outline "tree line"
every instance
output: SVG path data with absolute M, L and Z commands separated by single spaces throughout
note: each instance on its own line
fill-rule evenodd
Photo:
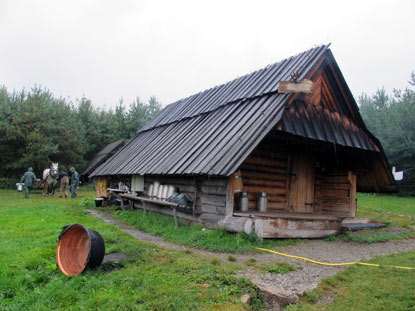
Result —
M 380 88 L 371 96 L 364 94 L 358 97 L 360 112 L 368 128 L 381 142 L 391 166 L 395 166 L 398 171 L 404 171 L 404 180 L 397 182 L 401 191 L 415 193 L 415 91 L 412 89 L 415 85 L 415 74 L 413 71 L 410 78 L 408 87 L 404 90 L 394 89 L 392 94 L 388 94 L 384 88 Z
M 89 99 L 84 97 L 74 102 L 61 98 L 57 98 L 48 90 L 37 86 L 28 91 L 24 90 L 11 92 L 3 85 L 0 90 L 0 177 L 18 177 L 31 166 L 38 175 L 54 161 L 68 168 L 73 165 L 79 172 L 83 171 L 89 161 L 103 148 L 108 144 L 120 139 L 130 139 L 150 120 L 159 113 L 162 107 L 160 102 L 153 95 L 148 102 L 142 102 L 138 97 L 127 107 L 122 100 L 112 109 L 103 109 L 94 107 Z

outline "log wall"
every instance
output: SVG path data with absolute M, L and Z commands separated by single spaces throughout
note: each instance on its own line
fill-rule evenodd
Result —
M 340 216 L 355 217 L 356 209 L 356 175 L 351 172 L 316 172 L 314 212 L 316 212 Z
M 158 181 L 162 184 L 172 185 L 178 188 L 181 193 L 187 193 L 191 198 L 196 198 L 195 207 L 195 216 L 208 227 L 217 227 L 219 221 L 225 217 L 226 198 L 227 192 L 228 178 L 197 177 L 189 176 L 190 177 L 180 176 L 176 177 L 172 176 L 145 176 L 144 195 L 148 195 L 149 185 L 155 181 Z
M 241 177 L 242 177 L 243 190 L 248 192 L 249 202 L 249 209 L 256 209 L 257 195 L 258 192 L 266 192 L 268 197 L 268 210 L 286 210 L 287 206 L 289 181 L 288 179 L 289 165 L 289 158 L 288 153 L 282 152 L 275 152 L 265 146 L 259 146 L 244 162 L 240 168 Z

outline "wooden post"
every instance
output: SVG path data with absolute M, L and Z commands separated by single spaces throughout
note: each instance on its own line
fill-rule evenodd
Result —
M 142 201 L 143 205 L 144 214 L 146 214 L 146 202 L 144 201 Z
M 177 213 L 176 208 L 173 208 L 173 216 L 174 218 L 175 228 L 178 228 L 178 224 Z
M 120 199 L 120 204 L 121 210 L 126 210 L 124 203 L 123 197 L 122 199 L 120 196 L 116 195 L 117 198 Z
M 192 216 L 195 217 L 196 215 L 196 205 L 197 195 L 197 191 L 196 189 L 194 196 L 194 200 L 192 206 Z

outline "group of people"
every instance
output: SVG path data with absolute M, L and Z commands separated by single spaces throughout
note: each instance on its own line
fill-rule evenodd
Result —
M 70 183 L 71 198 L 76 198 L 77 195 L 76 192 L 79 187 L 79 175 L 75 168 L 71 166 L 70 170 L 71 176 L 71 181 L 69 182 L 69 177 L 67 172 L 63 169 L 60 170 L 59 173 L 58 181 L 60 181 L 60 197 L 61 199 L 64 195 L 66 199 L 68 196 L 68 189 Z M 30 191 L 33 185 L 36 180 L 36 176 L 33 171 L 32 167 L 29 167 L 27 172 L 25 172 L 21 179 L 20 183 L 24 183 L 25 193 L 25 198 L 29 198 Z

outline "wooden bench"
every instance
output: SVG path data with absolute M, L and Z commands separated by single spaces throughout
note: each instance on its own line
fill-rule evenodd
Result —
M 136 196 L 131 194 L 119 194 L 119 195 L 122 199 L 126 199 L 132 201 L 137 201 L 142 202 L 143 206 L 144 213 L 146 213 L 146 203 L 150 203 L 160 205 L 166 206 L 172 208 L 175 226 L 176 228 L 178 227 L 177 210 L 183 210 L 188 211 L 188 207 L 180 205 L 176 203 L 169 202 L 155 199 L 151 199 L 143 197 Z M 125 209 L 124 203 L 122 201 L 124 200 L 121 200 L 121 209 Z

